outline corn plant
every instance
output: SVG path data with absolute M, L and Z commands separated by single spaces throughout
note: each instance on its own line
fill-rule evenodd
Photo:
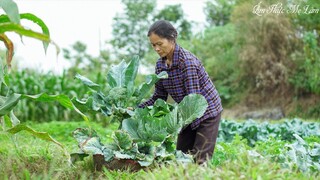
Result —
M 28 132 L 41 139 L 53 142 L 63 148 L 63 145 L 51 137 L 48 133 L 42 132 L 38 132 L 34 130 L 28 126 L 20 123 L 17 117 L 14 115 L 13 110 L 21 99 L 31 99 L 37 101 L 44 102 L 48 102 L 57 101 L 62 105 L 67 108 L 73 109 L 80 113 L 87 120 L 86 116 L 76 109 L 69 98 L 65 95 L 49 95 L 45 93 L 42 93 L 34 95 L 20 94 L 12 92 L 10 88 L 10 82 L 8 76 L 8 69 L 10 70 L 11 63 L 14 52 L 13 51 L 14 49 L 12 41 L 6 36 L 6 32 L 14 32 L 21 36 L 26 36 L 37 39 L 42 41 L 45 51 L 50 43 L 54 43 L 50 38 L 49 30 L 45 24 L 41 19 L 34 15 L 29 13 L 24 14 L 20 14 L 16 3 L 11 0 L 0 0 L 0 6 L 6 14 L 0 15 L 0 40 L 3 41 L 8 51 L 7 50 L 6 62 L 7 68 L 3 67 L 0 62 L 0 90 L 2 85 L 3 85 L 9 88 L 5 96 L 0 95 L 0 110 L 1 124 L 0 126 L 3 130 L 12 134 L 15 134 L 23 130 Z M 20 24 L 20 19 L 26 19 L 31 21 L 39 25 L 43 32 L 39 33 L 32 30 L 27 29 Z

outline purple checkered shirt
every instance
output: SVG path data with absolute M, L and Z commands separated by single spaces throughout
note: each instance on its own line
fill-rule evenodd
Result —
M 166 71 L 168 74 L 168 78 L 159 80 L 155 85 L 155 91 L 153 95 L 150 99 L 143 103 L 138 106 L 141 108 L 148 106 L 153 105 L 156 100 L 160 98 L 166 101 L 169 94 L 177 103 L 181 102 L 186 95 L 194 93 L 201 94 L 205 97 L 208 103 L 208 107 L 203 116 L 195 120 L 191 124 L 191 128 L 196 129 L 203 120 L 216 117 L 223 110 L 220 97 L 213 83 L 209 77 L 203 66 L 200 61 L 197 57 L 188 51 L 176 44 L 173 56 L 173 61 L 171 67 L 167 67 L 166 62 L 165 63 L 166 58 L 161 58 L 157 61 L 155 73 L 158 74 L 163 71 Z

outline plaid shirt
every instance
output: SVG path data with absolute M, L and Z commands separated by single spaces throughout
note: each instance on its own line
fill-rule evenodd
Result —
M 202 94 L 206 99 L 208 103 L 208 107 L 203 116 L 197 119 L 191 123 L 191 128 L 196 129 L 203 120 L 216 117 L 223 110 L 220 97 L 216 89 L 200 61 L 200 60 L 188 51 L 176 44 L 173 56 L 173 59 L 171 67 L 167 67 L 166 62 L 166 58 L 161 58 L 157 61 L 155 73 L 158 74 L 163 71 L 166 71 L 168 74 L 168 78 L 159 80 L 155 85 L 155 91 L 152 97 L 147 101 L 139 105 L 140 108 L 147 106 L 153 105 L 156 100 L 160 98 L 166 101 L 169 94 L 177 103 L 181 102 L 184 97 L 189 94 L 193 93 Z

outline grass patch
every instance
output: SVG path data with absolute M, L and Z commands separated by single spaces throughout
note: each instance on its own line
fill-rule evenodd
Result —
M 60 147 L 54 144 L 35 138 L 29 134 L 22 132 L 12 136 L 4 132 L 0 131 L 0 176 L 3 179 L 105 179 L 188 179 L 291 179 L 318 179 L 319 174 L 308 174 L 294 169 L 284 168 L 270 158 L 264 155 L 278 153 L 277 149 L 282 147 L 283 141 L 274 141 L 258 143 L 255 147 L 248 146 L 246 141 L 239 136 L 235 136 L 234 140 L 230 143 L 220 142 L 217 144 L 214 157 L 207 165 L 201 166 L 194 164 L 169 164 L 160 166 L 151 170 L 134 172 L 122 171 L 114 171 L 104 170 L 100 172 L 95 172 L 93 162 L 91 155 L 83 160 L 70 166 L 66 157 Z M 30 126 L 39 131 L 46 131 L 63 144 L 70 153 L 78 150 L 77 143 L 71 136 L 71 132 L 78 127 L 87 127 L 84 122 L 53 122 L 40 124 L 36 123 L 28 122 Z M 112 131 L 118 127 L 115 123 L 108 127 L 104 128 L 99 123 L 92 123 L 92 127 L 96 130 L 104 142 L 110 140 L 108 136 L 101 136 L 106 134 L 110 136 Z M 255 151 L 264 156 L 262 157 L 252 155 L 251 151 Z M 319 141 L 318 137 L 310 137 L 307 141 Z

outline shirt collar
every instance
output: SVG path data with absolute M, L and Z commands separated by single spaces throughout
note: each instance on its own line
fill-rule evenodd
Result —
M 179 66 L 178 65 L 179 60 L 179 56 L 180 46 L 178 44 L 175 44 L 175 48 L 173 54 L 173 58 L 171 68 Z M 160 59 L 162 59 L 162 63 L 163 67 L 166 67 L 168 69 L 166 65 L 166 59 L 168 58 L 164 57 L 162 58 Z

